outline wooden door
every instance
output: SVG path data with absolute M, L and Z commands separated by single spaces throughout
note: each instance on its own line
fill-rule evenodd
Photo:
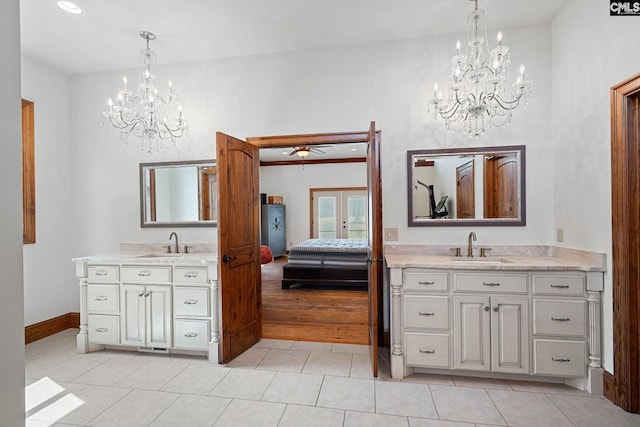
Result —
M 491 303 L 492 307 L 491 322 L 492 362 L 492 371 L 499 372 L 520 373 L 529 374 L 529 318 L 528 314 L 529 300 L 525 298 L 511 298 L 491 297 Z
M 261 336 L 261 286 L 259 208 L 259 151 L 257 146 L 217 132 L 216 136 L 218 175 L 220 207 L 218 225 L 219 278 L 221 293 L 221 319 L 222 325 L 220 359 L 221 363 L 227 363 L 257 342 Z
M 604 395 L 626 411 L 640 413 L 640 362 L 639 358 L 640 338 L 640 227 L 640 176 L 638 172 L 640 161 L 640 73 L 613 86 L 610 91 L 611 127 L 611 157 L 612 259 L 613 329 L 613 373 L 604 372 Z
M 462 218 L 471 219 L 475 218 L 475 204 L 474 181 L 474 161 L 472 160 L 456 168 L 456 218 Z
M 218 219 L 215 209 L 217 198 L 217 178 L 216 167 L 200 168 L 199 191 L 200 204 L 199 211 L 199 220 L 209 221 Z
M 375 122 L 371 122 L 368 139 L 367 166 L 368 234 L 368 238 L 370 249 L 370 259 L 368 273 L 369 313 L 369 337 L 370 353 L 374 378 L 378 376 L 378 346 L 380 321 L 378 307 L 380 301 L 382 301 L 381 286 L 383 262 L 382 253 L 382 200 L 380 154 L 380 134 L 375 131 Z
M 518 162 L 516 153 L 511 155 L 489 156 L 485 156 L 484 173 L 484 218 L 517 218 L 519 210 L 518 205 Z

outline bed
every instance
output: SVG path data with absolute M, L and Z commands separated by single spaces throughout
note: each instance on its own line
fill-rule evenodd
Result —
M 369 247 L 366 240 L 352 239 L 308 239 L 292 247 L 289 251 L 287 264 L 283 268 L 282 289 L 288 289 L 292 287 L 333 288 L 345 288 L 368 289 L 368 262 Z

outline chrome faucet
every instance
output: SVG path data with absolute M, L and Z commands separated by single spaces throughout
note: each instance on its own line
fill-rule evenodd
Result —
M 178 236 L 176 232 L 172 232 L 169 237 L 170 241 L 174 236 L 175 238 L 175 249 L 174 253 L 179 253 L 179 251 Z
M 470 232 L 468 239 L 468 247 L 467 256 L 469 257 L 473 257 L 473 252 L 472 241 L 477 241 L 477 237 L 474 231 Z

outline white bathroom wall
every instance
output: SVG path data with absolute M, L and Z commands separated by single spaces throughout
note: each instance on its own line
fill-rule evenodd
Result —
M 367 186 L 366 163 L 341 163 L 339 164 L 329 164 L 285 166 L 266 166 L 260 168 L 260 192 L 269 195 L 283 196 L 283 201 L 286 206 L 286 225 L 287 249 L 310 237 L 310 188 L 363 187 Z
M 560 245 L 607 253 L 609 264 L 606 276 L 603 306 L 604 347 L 603 362 L 607 371 L 613 372 L 613 344 L 611 276 L 611 196 L 610 115 L 609 88 L 640 71 L 640 57 L 637 53 L 637 42 L 640 38 L 640 16 L 609 17 L 608 9 L 598 2 L 571 0 L 552 23 L 553 44 L 553 84 L 552 107 L 554 199 L 554 227 L 564 229 L 564 241 Z
M 34 102 L 35 149 L 36 215 L 36 243 L 23 246 L 24 266 L 25 326 L 29 325 L 77 310 L 78 289 L 74 266 L 71 262 L 71 255 L 69 241 L 73 230 L 71 226 L 69 149 L 68 78 L 53 68 L 29 58 L 22 57 L 22 97 Z
M 211 158 L 215 156 L 215 132 L 220 131 L 239 137 L 324 132 L 365 131 L 372 119 L 382 132 L 383 226 L 399 227 L 399 243 L 462 243 L 471 228 L 407 228 L 406 153 L 408 149 L 469 146 L 527 144 L 527 189 L 528 223 L 526 227 L 493 227 L 476 230 L 480 244 L 516 243 L 549 244 L 552 238 L 553 220 L 549 190 L 554 185 L 548 172 L 551 152 L 550 105 L 550 24 L 517 28 L 503 28 L 504 42 L 512 47 L 514 65 L 524 61 L 535 87 L 529 108 L 515 111 L 512 126 L 489 130 L 485 136 L 471 140 L 465 135 L 449 133 L 426 111 L 434 80 L 444 84 L 456 38 L 464 38 L 464 34 L 386 42 L 340 48 L 265 55 L 159 66 L 156 72 L 162 82 L 171 78 L 190 121 L 190 137 L 174 149 L 150 156 L 120 143 L 118 137 L 100 124 L 100 114 L 106 107 L 106 99 L 115 93 L 124 70 L 70 76 L 70 115 L 75 119 L 70 131 L 73 233 L 71 246 L 73 255 L 115 251 L 121 241 L 166 241 L 170 229 L 141 229 L 139 225 L 138 162 Z M 216 229 L 180 229 L 181 241 L 216 241 Z M 135 70 L 125 70 L 129 76 L 135 76 Z M 162 62 L 162 50 L 156 53 Z
M 20 47 L 19 0 L 9 0 L 3 2 L 0 18 L 0 74 L 2 81 L 0 88 L 0 197 L 2 204 L 0 211 L 0 269 L 2 276 L 0 283 L 0 372 L 0 424 L 8 426 L 24 425 L 25 396 L 24 391 L 25 382 L 24 377 L 23 273 L 22 234 L 22 162 L 20 88 Z

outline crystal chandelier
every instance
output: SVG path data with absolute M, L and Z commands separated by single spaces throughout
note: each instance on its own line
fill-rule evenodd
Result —
M 123 86 L 118 92 L 115 101 L 110 97 L 107 102 L 110 109 L 102 114 L 106 121 L 115 131 L 119 132 L 123 142 L 127 143 L 130 137 L 139 138 L 138 146 L 141 151 L 152 153 L 175 145 L 176 139 L 186 135 L 188 130 L 187 121 L 183 116 L 182 107 L 177 101 L 177 97 L 174 93 L 172 82 L 168 81 L 168 91 L 164 92 L 160 91 L 156 77 L 152 69 L 156 64 L 156 55 L 149 47 L 149 42 L 157 37 L 153 33 L 146 31 L 141 31 L 140 36 L 146 40 L 146 48 L 141 50 L 140 56 L 141 60 L 138 84 L 134 91 L 129 89 L 126 75 L 122 78 Z
M 502 43 L 502 31 L 497 32 L 497 46 L 490 51 L 487 37 L 484 10 L 478 8 L 477 0 L 470 0 L 475 2 L 475 8 L 468 16 L 467 44 L 466 52 L 462 53 L 460 39 L 456 43 L 456 53 L 451 59 L 452 72 L 450 76 L 449 93 L 446 100 L 438 89 L 438 85 L 434 83 L 434 95 L 429 104 L 434 106 L 434 117 L 440 116 L 444 119 L 446 130 L 467 131 L 470 137 L 477 137 L 485 132 L 485 123 L 498 127 L 511 122 L 512 111 L 519 105 L 522 98 L 526 106 L 530 92 L 531 82 L 525 79 L 525 66 L 520 64 L 518 75 L 508 94 L 504 86 L 509 74 L 510 60 L 509 47 Z

